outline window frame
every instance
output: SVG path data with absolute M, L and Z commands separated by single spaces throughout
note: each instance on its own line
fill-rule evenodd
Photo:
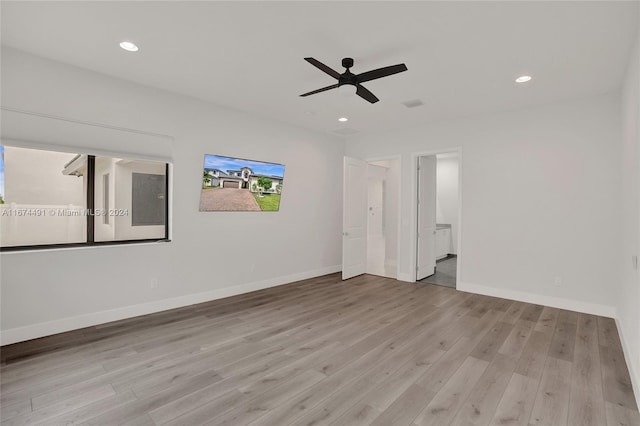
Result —
M 165 194 L 164 203 L 165 213 L 164 236 L 157 238 L 123 240 L 101 241 L 95 241 L 95 215 L 91 214 L 86 214 L 86 241 L 77 243 L 63 243 L 32 245 L 8 246 L 4 247 L 0 246 L 0 252 L 9 252 L 41 250 L 89 247 L 109 246 L 154 243 L 171 241 L 169 228 L 170 226 L 169 183 L 170 163 L 164 162 L 165 168 Z M 95 212 L 95 185 L 96 181 L 95 170 L 95 155 L 87 154 L 87 175 L 86 210 L 90 212 Z M 48 151 L 44 149 L 36 148 L 43 151 Z

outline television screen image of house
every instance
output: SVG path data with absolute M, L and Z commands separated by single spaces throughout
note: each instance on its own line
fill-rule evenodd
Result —
M 278 211 L 283 185 L 285 166 L 281 164 L 206 154 L 204 160 L 204 164 L 200 204 L 200 211 Z

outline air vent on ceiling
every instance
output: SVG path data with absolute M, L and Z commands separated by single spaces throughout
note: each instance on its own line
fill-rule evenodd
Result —
M 350 128 L 343 128 L 335 130 L 332 132 L 342 135 L 352 135 L 357 133 L 360 131 Z
M 419 99 L 413 99 L 415 100 L 411 100 L 403 102 L 402 104 L 408 108 L 412 108 L 424 105 L 424 103 Z

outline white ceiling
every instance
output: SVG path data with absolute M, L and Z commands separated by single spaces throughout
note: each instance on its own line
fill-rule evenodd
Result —
M 311 129 L 330 132 L 343 128 L 370 132 L 418 125 L 427 122 L 463 117 L 599 94 L 619 89 L 636 31 L 638 2 L 393 2 L 160 2 L 19 2 L 1 1 L 2 43 L 25 51 L 131 81 L 195 97 Z M 357 97 L 343 98 L 335 90 L 304 98 L 297 95 L 332 84 L 336 81 L 302 60 L 309 55 L 342 72 L 341 59 L 348 56 L 355 59 L 354 73 L 404 62 L 409 71 L 363 84 L 381 99 L 373 105 Z M 141 49 L 136 54 L 123 51 L 117 44 L 123 40 L 134 41 Z M 514 77 L 529 73 L 535 80 L 524 86 L 514 84 Z M 401 102 L 422 99 L 424 106 L 407 109 Z M 339 116 L 349 116 L 349 123 L 336 122 Z

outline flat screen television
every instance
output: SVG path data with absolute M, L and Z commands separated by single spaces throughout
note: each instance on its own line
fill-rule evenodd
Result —
M 200 211 L 206 212 L 215 211 L 278 211 L 283 187 L 285 166 L 281 164 L 207 154 L 205 154 L 200 202 Z

